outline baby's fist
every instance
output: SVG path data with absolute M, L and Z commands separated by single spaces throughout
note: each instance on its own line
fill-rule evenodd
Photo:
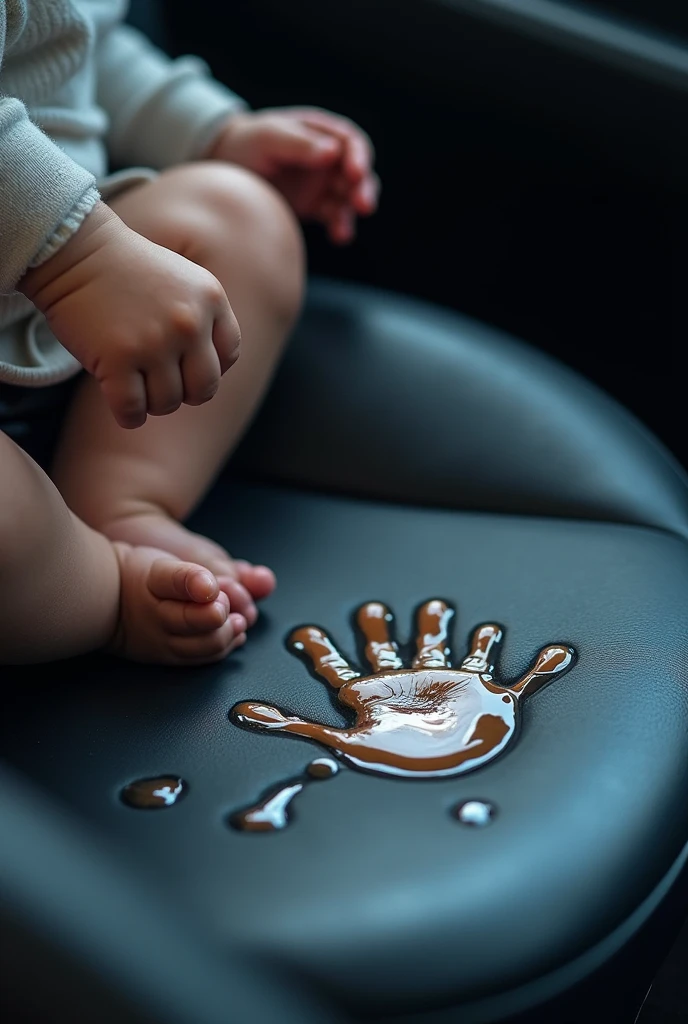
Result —
M 128 429 L 143 425 L 148 415 L 167 415 L 183 404 L 200 405 L 214 396 L 221 376 L 239 357 L 240 330 L 222 286 L 211 273 L 180 255 L 154 243 L 131 229 L 101 203 L 77 232 L 50 260 L 25 276 L 22 289 L 46 317 L 56 337 L 97 381 L 119 425 Z

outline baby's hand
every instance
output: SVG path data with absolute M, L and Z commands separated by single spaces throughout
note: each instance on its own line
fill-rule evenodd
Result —
M 76 233 L 49 261 L 25 274 L 19 287 L 45 315 L 56 337 L 97 381 L 118 423 L 127 429 L 143 425 L 148 415 L 167 415 L 183 404 L 200 406 L 216 393 L 221 375 L 235 362 L 239 354 L 240 330 L 222 285 L 211 273 L 181 256 L 140 236 L 103 204 L 99 202 Z
M 372 170 L 373 148 L 366 134 L 346 118 L 315 108 L 286 108 L 234 114 L 225 123 L 207 155 L 242 166 L 262 176 L 282 192 L 299 217 L 325 224 L 333 243 L 344 244 L 354 238 L 356 216 L 368 216 L 376 210 L 380 181 Z

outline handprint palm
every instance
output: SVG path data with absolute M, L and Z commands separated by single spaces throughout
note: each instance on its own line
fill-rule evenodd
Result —
M 365 643 L 365 656 L 373 673 L 362 676 L 345 658 L 322 629 L 312 625 L 294 629 L 287 642 L 291 650 L 304 658 L 317 676 L 336 690 L 339 703 L 355 712 L 356 720 L 352 728 L 337 728 L 286 714 L 274 706 L 245 701 L 235 706 L 230 715 L 236 724 L 267 730 L 278 730 L 313 740 L 332 750 L 341 760 L 363 771 L 406 777 L 435 777 L 466 773 L 499 755 L 516 735 L 523 699 L 572 666 L 576 654 L 570 647 L 557 644 L 542 648 L 529 671 L 512 685 L 501 685 L 493 679 L 495 657 L 503 632 L 499 626 L 488 622 L 473 631 L 469 653 L 457 668 L 451 668 L 448 629 L 454 611 L 443 601 L 434 598 L 420 607 L 417 618 L 416 652 L 410 667 L 405 667 L 390 629 L 392 615 L 383 603 L 369 602 L 360 608 L 355 618 Z

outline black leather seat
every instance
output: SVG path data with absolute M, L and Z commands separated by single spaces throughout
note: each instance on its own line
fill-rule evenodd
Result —
M 239 948 L 267 978 L 279 970 L 324 1003 L 323 1019 L 486 1024 L 524 1013 L 552 1021 L 618 1019 L 638 1005 L 663 947 L 652 925 L 686 911 L 682 871 L 688 847 L 688 480 L 659 443 L 610 399 L 551 359 L 460 316 L 400 297 L 343 284 L 313 283 L 306 314 L 266 405 L 235 461 L 191 522 L 241 555 L 272 564 L 280 581 L 244 651 L 218 666 L 187 671 L 146 668 L 95 657 L 29 671 L 5 670 L 4 759 L 143 885 L 151 880 L 157 902 L 144 917 L 178 912 L 215 958 Z M 267 706 L 337 729 L 353 721 L 320 678 L 315 680 L 284 644 L 294 626 L 319 625 L 349 662 L 366 673 L 350 627 L 351 613 L 368 601 L 382 602 L 395 615 L 401 657 L 412 657 L 413 611 L 433 597 L 457 608 L 450 648 L 458 666 L 477 624 L 497 622 L 505 632 L 497 684 L 520 678 L 543 647 L 573 648 L 576 661 L 523 705 L 519 731 L 467 770 L 434 779 L 358 771 L 342 749 L 235 723 L 229 711 L 242 701 Z M 119 794 L 136 779 L 184 778 L 186 797 L 153 813 L 126 805 Z M 250 819 L 258 831 L 237 830 L 237 814 L 286 783 L 304 787 L 287 813 L 277 800 Z M 112 900 L 103 891 L 104 945 L 118 961 L 129 941 Z M 613 995 L 619 1014 L 600 1008 L 600 986 L 621 963 L 628 997 Z M 155 1020 L 199 1024 L 217 1020 L 200 1002 L 196 1010 L 159 1008 Z M 51 928 L 69 907 L 54 905 L 27 918 L 50 946 Z M 308 763 L 332 755 L 341 769 L 332 779 L 306 784 Z M 179 946 L 169 954 L 177 979 L 194 970 Z M 96 958 L 92 970 L 117 991 L 118 978 Z M 321 673 L 346 671 L 333 655 Z M 422 740 L 424 753 L 432 748 L 433 723 Z M 46 825 L 40 842 L 49 850 L 51 830 Z M 137 964 L 150 954 L 136 941 Z M 57 1019 L 44 1004 L 41 1021 Z

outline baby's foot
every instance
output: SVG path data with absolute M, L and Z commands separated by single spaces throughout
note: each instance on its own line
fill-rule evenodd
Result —
M 245 641 L 247 624 L 244 616 L 230 609 L 230 602 L 212 574 L 204 566 L 180 560 L 160 549 L 115 542 L 113 546 L 119 562 L 121 578 L 120 614 L 117 631 L 107 650 L 135 661 L 187 666 L 204 664 L 220 660 Z
M 154 546 L 182 559 L 202 565 L 216 577 L 221 590 L 227 595 L 232 609 L 245 617 L 248 627 L 255 623 L 258 614 L 255 602 L 268 596 L 275 589 L 275 577 L 271 570 L 264 566 L 256 566 L 246 561 L 232 559 L 228 552 L 216 543 L 198 534 L 193 533 L 161 511 L 147 511 L 113 519 L 106 524 L 99 526 L 99 530 L 114 541 L 122 541 L 134 545 Z

